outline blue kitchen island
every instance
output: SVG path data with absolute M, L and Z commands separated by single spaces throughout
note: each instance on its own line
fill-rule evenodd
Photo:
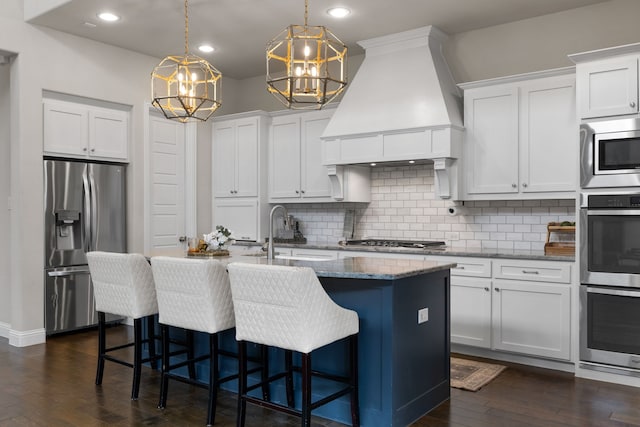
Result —
M 270 263 L 278 265 L 303 266 L 313 268 L 326 291 L 338 305 L 357 311 L 360 323 L 359 344 L 359 390 L 361 423 L 362 427 L 395 426 L 407 426 L 450 398 L 450 298 L 449 269 L 456 264 L 425 261 L 358 257 L 327 261 L 273 260 L 269 261 L 262 257 L 235 255 L 221 259 L 224 263 L 235 262 Z M 339 342 L 314 351 L 313 368 L 342 375 L 347 365 L 345 342 Z M 344 397 L 313 411 L 314 415 L 349 424 L 351 419 L 349 397 Z M 332 391 L 330 383 L 313 379 L 313 401 Z M 272 400 L 285 404 L 284 384 L 271 386 Z M 223 357 L 221 365 L 221 376 L 233 373 L 237 368 L 236 362 Z M 276 371 L 282 366 L 282 351 L 270 349 L 270 363 Z M 222 336 L 222 347 L 232 351 L 236 349 L 234 333 L 230 331 Z M 197 367 L 197 376 L 206 382 L 208 376 L 208 364 L 202 364 Z M 198 351 L 207 352 L 207 339 L 197 339 Z M 222 384 L 224 388 L 236 392 L 237 381 Z M 295 403 L 299 408 L 299 397 Z

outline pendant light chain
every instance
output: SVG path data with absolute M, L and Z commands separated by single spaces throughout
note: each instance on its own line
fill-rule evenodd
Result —
M 185 56 L 187 55 L 189 51 L 188 40 L 188 0 L 185 0 L 184 4 L 185 16 Z
M 305 5 L 304 22 L 304 26 L 305 28 L 308 27 L 308 0 L 305 0 Z

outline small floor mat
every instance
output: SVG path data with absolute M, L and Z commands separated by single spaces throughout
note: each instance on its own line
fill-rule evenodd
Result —
M 481 362 L 470 360 L 451 357 L 451 387 L 472 391 L 476 391 L 497 377 L 506 367 L 506 366 Z

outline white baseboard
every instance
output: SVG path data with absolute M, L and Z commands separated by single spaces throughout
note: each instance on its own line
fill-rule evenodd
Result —
M 42 329 L 38 329 L 27 331 L 21 331 L 9 330 L 9 345 L 17 347 L 24 347 L 38 344 L 42 344 L 46 342 L 46 332 L 44 328 L 40 328 Z
M 9 338 L 10 329 L 10 325 L 8 323 L 0 322 L 0 337 L 7 338 Z
M 503 361 L 556 370 L 573 373 L 575 372 L 575 364 L 572 362 L 566 362 L 527 356 L 480 348 L 457 344 L 451 344 L 451 352 Z

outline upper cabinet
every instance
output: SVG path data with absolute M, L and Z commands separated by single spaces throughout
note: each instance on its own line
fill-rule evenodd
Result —
M 222 198 L 237 197 L 257 197 L 259 190 L 259 174 L 262 167 L 258 157 L 266 155 L 262 153 L 266 132 L 266 117 L 254 116 L 232 120 L 215 122 L 213 129 L 213 154 L 215 161 L 212 168 L 213 179 L 214 197 Z
M 269 117 L 265 112 L 251 112 L 218 117 L 214 119 L 212 139 L 212 152 L 213 226 L 223 225 L 233 231 L 237 239 L 252 241 L 262 241 L 267 233 L 268 212 L 267 193 L 267 141 Z
M 354 201 L 363 202 L 370 201 L 369 169 L 351 167 L 329 168 L 322 164 L 323 154 L 323 145 L 320 138 L 333 113 L 332 109 L 300 113 L 280 115 L 273 118 L 270 129 L 269 160 L 269 201 L 273 203 Z
M 43 150 L 46 155 L 87 159 L 106 160 L 122 162 L 128 161 L 129 135 L 129 112 L 117 109 L 104 108 L 80 103 L 50 99 L 43 99 Z
M 554 71 L 460 85 L 464 90 L 464 111 L 466 132 L 460 176 L 463 184 L 463 199 L 474 200 L 574 198 L 577 187 L 578 147 L 578 125 L 575 110 L 575 77 L 571 68 Z
M 631 115 L 637 116 L 640 111 L 638 106 L 639 96 L 638 90 L 639 78 L 640 42 L 621 46 L 569 55 L 570 59 L 576 63 L 577 98 L 579 118 L 586 120 Z
M 638 57 L 622 57 L 580 64 L 576 68 L 577 85 L 579 90 L 577 97 L 581 119 L 605 117 L 638 113 Z

